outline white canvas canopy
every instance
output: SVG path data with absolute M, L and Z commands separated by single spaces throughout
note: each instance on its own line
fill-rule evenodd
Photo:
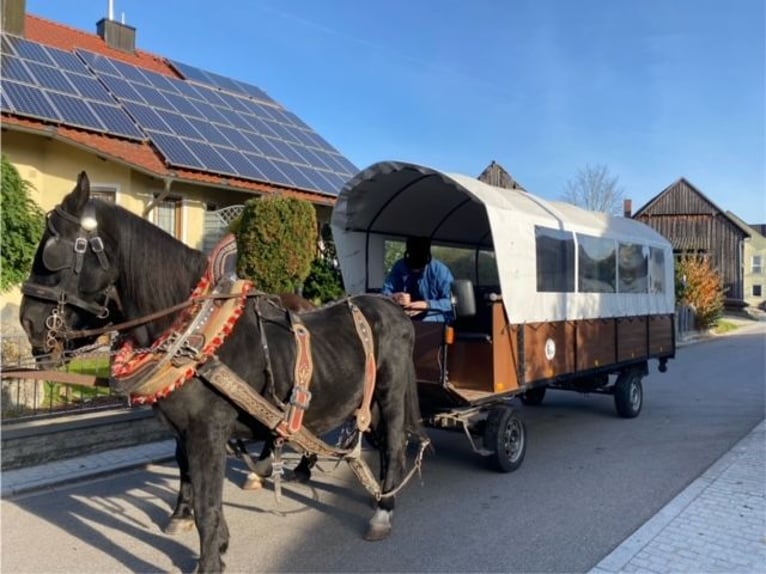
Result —
M 521 190 L 496 188 L 466 175 L 446 173 L 423 166 L 398 162 L 379 162 L 360 172 L 344 186 L 334 207 L 331 223 L 346 290 L 354 294 L 382 287 L 383 279 L 383 242 L 385 238 L 401 238 L 411 235 L 429 236 L 434 243 L 495 251 L 499 281 L 508 318 L 513 323 L 672 313 L 674 309 L 673 255 L 670 243 L 651 228 L 635 220 L 587 211 L 566 203 L 548 201 Z M 649 287 L 642 293 L 625 293 L 565 292 L 539 292 L 536 234 L 538 227 L 567 232 L 577 245 L 578 234 L 611 240 L 617 245 L 643 246 L 644 253 L 656 253 L 660 266 L 649 264 Z

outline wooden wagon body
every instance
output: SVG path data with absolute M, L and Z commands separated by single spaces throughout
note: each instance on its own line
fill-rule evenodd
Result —
M 670 243 L 650 227 L 631 219 L 587 211 L 566 203 L 545 200 L 523 190 L 496 188 L 474 178 L 401 162 L 379 162 L 362 171 L 345 185 L 334 208 L 331 223 L 346 290 L 351 294 L 380 290 L 385 278 L 386 243 L 412 235 L 429 236 L 435 246 L 452 247 L 472 255 L 472 270 L 467 274 L 463 268 L 455 289 L 457 319 L 449 325 L 417 321 L 416 361 L 423 418 L 431 426 L 462 428 L 471 436 L 485 431 L 487 417 L 517 395 L 528 403 L 540 403 L 546 388 L 613 394 L 619 415 L 632 418 L 639 413 L 644 395 L 640 380 L 647 372 L 649 359 L 658 359 L 661 371 L 675 354 L 673 253 Z M 466 315 L 460 312 L 463 307 L 472 310 Z

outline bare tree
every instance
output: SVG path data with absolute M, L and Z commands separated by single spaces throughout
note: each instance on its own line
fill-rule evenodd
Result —
M 606 165 L 598 164 L 594 166 L 586 165 L 585 169 L 580 169 L 574 179 L 567 181 L 561 199 L 589 210 L 618 215 L 622 214 L 624 190 L 618 185 L 619 177 L 611 175 Z

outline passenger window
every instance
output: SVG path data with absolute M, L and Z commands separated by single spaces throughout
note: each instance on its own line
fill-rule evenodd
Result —
M 575 267 L 574 240 L 572 233 L 567 231 L 535 226 L 536 250 L 537 286 L 537 292 L 574 292 L 574 271 Z
M 665 254 L 663 250 L 655 247 L 650 247 L 649 272 L 649 293 L 666 293 L 665 276 Z
M 647 293 L 648 289 L 648 262 L 649 248 L 640 244 L 619 243 L 618 263 L 618 275 L 619 281 L 618 292 L 623 293 Z
M 606 238 L 577 234 L 579 248 L 578 253 L 578 269 L 579 273 L 578 290 L 583 292 L 616 293 L 616 252 L 614 240 Z

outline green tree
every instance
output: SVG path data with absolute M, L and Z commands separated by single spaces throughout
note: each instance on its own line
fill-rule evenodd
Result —
M 30 197 L 31 184 L 22 178 L 15 167 L 10 162 L 5 155 L 2 155 L 2 200 L 0 204 L 0 253 L 1 257 L 0 278 L 0 292 L 6 292 L 14 286 L 20 284 L 28 276 L 36 248 L 44 230 L 45 218 L 43 211 Z
M 303 296 L 318 305 L 342 298 L 345 294 L 342 277 L 337 258 L 337 252 L 329 228 L 324 226 L 322 236 L 323 247 L 311 265 L 311 271 L 305 282 L 303 290 Z
M 714 326 L 723 313 L 724 305 L 724 287 L 720 274 L 712 267 L 709 259 L 692 254 L 683 254 L 676 262 L 676 300 L 694 307 L 698 328 L 706 329 Z
M 311 264 L 316 254 L 316 213 L 312 204 L 304 200 L 278 196 L 268 196 L 247 201 L 236 232 L 238 247 L 238 274 L 254 281 L 256 288 L 269 293 L 296 292 L 300 290 L 311 269 Z

